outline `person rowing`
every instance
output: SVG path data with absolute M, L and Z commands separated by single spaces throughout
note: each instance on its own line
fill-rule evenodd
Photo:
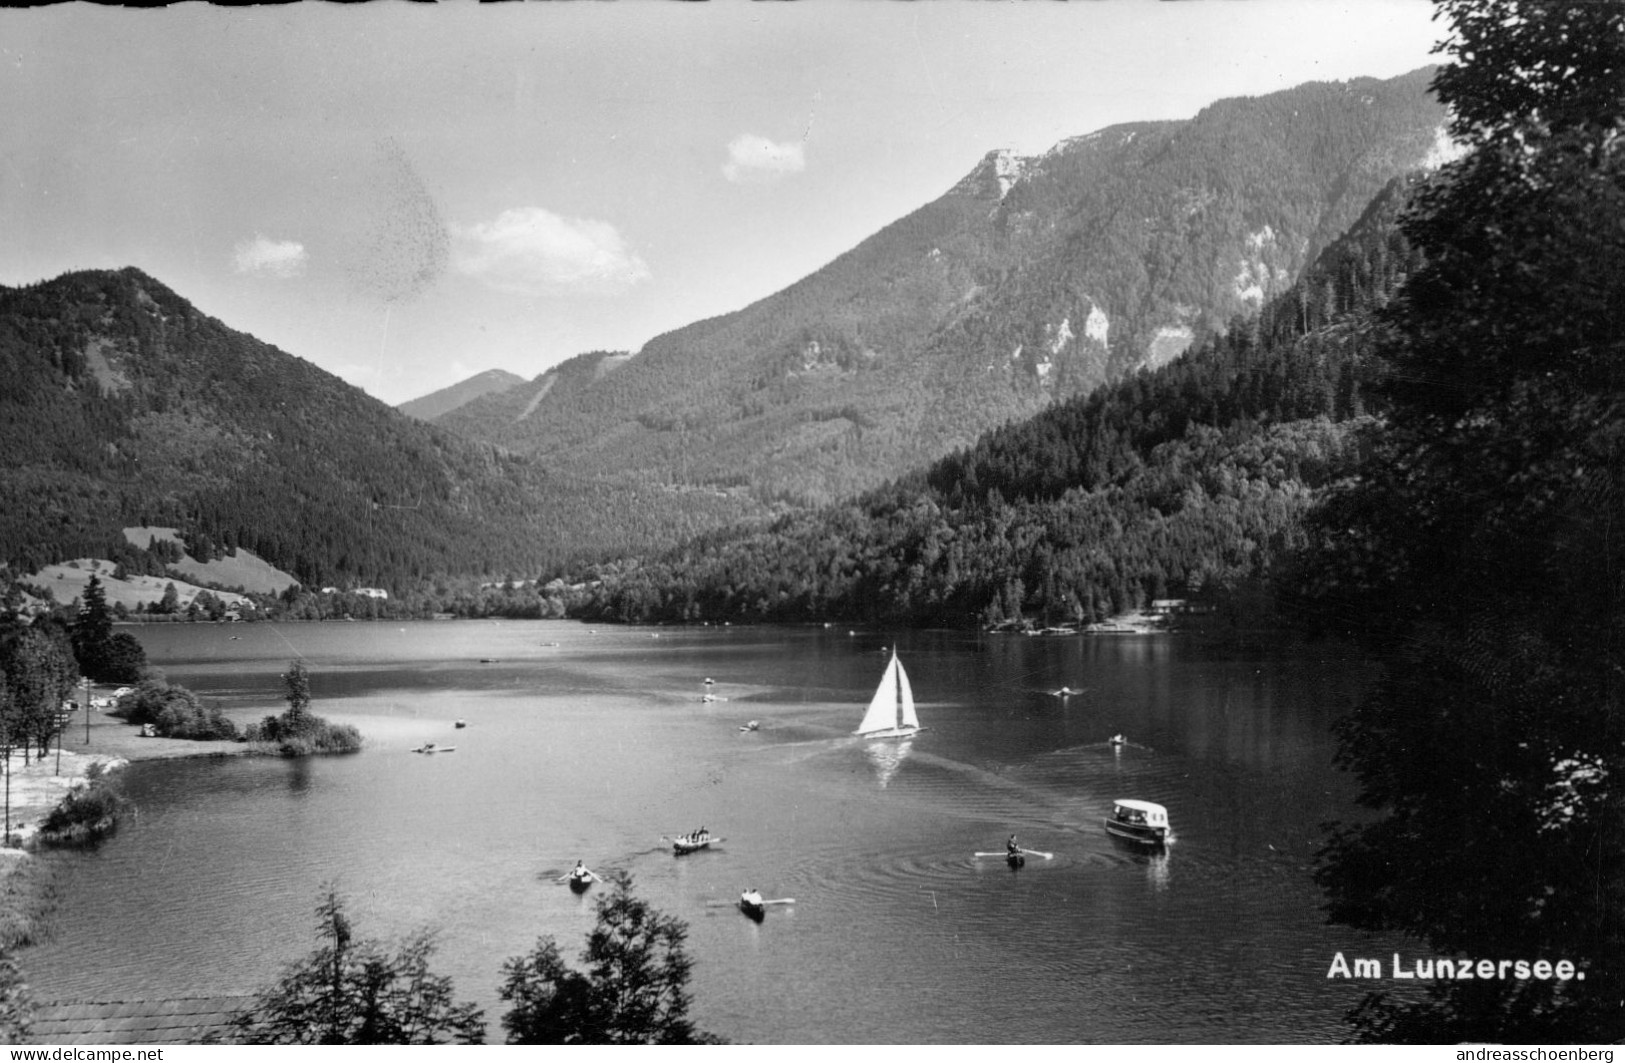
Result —
M 741 893 L 740 901 L 743 905 L 753 908 L 759 908 L 763 906 L 763 898 L 759 891 L 752 887 Z
M 1012 834 L 1007 841 L 1007 855 L 1012 856 L 1016 856 L 1020 854 L 1021 850 L 1015 834 Z

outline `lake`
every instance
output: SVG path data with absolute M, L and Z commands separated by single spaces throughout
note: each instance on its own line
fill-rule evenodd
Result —
M 1157 1042 L 1327 1042 L 1344 1036 L 1340 1015 L 1374 985 L 1326 978 L 1334 954 L 1384 956 L 1382 944 L 1323 922 L 1310 872 L 1324 821 L 1352 815 L 1353 783 L 1332 768 L 1331 722 L 1350 707 L 1370 673 L 1334 646 L 1243 652 L 1211 648 L 1187 636 L 1051 637 L 808 628 L 595 628 L 570 622 L 467 622 L 181 625 L 132 629 L 156 666 L 244 721 L 281 709 L 279 673 L 297 656 L 311 669 L 314 712 L 360 727 L 368 745 L 355 757 L 206 759 L 134 764 L 124 774 L 138 814 L 63 877 L 55 939 L 24 954 L 36 999 L 123 999 L 252 992 L 316 946 L 314 909 L 325 882 L 338 884 L 361 936 L 396 937 L 427 924 L 441 933 L 433 968 L 486 1008 L 492 1040 L 502 1040 L 499 966 L 547 934 L 573 959 L 581 950 L 601 885 L 579 897 L 554 880 L 580 859 L 596 871 L 629 870 L 640 895 L 689 924 L 695 1025 L 735 1041 L 764 1043 Z M 895 639 L 928 730 L 906 742 L 852 738 Z M 1105 836 L 1100 822 L 1118 796 L 1167 804 L 1177 839 L 1162 856 L 1129 850 Z M 676 859 L 663 838 L 704 825 L 726 841 L 716 849 Z M 1055 853 L 1015 871 L 973 852 L 998 850 L 1013 831 L 1027 848 Z M 728 905 L 747 887 L 797 903 L 773 907 L 759 925 Z M 427 740 L 457 749 L 431 758 L 409 752 Z

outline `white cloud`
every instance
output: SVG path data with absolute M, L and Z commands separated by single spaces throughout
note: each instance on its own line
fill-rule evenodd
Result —
M 650 277 L 648 266 L 632 251 L 612 225 L 598 220 L 566 218 L 535 206 L 507 210 L 491 221 L 454 229 L 453 269 L 500 290 L 518 294 L 609 293 L 619 291 Z
M 290 278 L 301 275 L 309 258 L 304 247 L 300 242 L 272 240 L 261 234 L 257 234 L 253 239 L 239 242 L 235 247 L 233 260 L 236 272 L 262 274 L 280 278 Z
M 803 144 L 793 141 L 778 143 L 754 134 L 740 134 L 728 145 L 728 160 L 721 169 L 729 181 L 738 183 L 772 181 L 806 169 Z

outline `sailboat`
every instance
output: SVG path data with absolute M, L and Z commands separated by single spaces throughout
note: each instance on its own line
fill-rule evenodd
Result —
M 865 738 L 887 738 L 912 736 L 921 730 L 908 677 L 894 649 L 889 664 L 855 734 Z

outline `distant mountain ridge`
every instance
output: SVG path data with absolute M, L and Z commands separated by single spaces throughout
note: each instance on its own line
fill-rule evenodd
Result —
M 0 539 L 0 561 L 21 572 L 73 557 L 121 557 L 126 526 L 178 527 L 190 553 L 204 560 L 243 547 L 310 586 L 407 586 L 444 574 L 530 576 L 573 557 L 675 544 L 686 534 L 760 510 L 727 492 L 604 484 L 542 468 L 535 462 L 413 420 L 316 366 L 222 324 L 140 270 L 74 272 L 21 288 L 0 288 Z
M 1385 329 L 1380 312 L 1422 261 L 1397 224 L 1417 182 L 1398 178 L 1379 193 L 1356 224 L 1255 317 L 1164 365 L 1059 403 L 854 499 L 793 513 L 768 526 L 722 530 L 661 555 L 597 565 L 576 616 L 631 622 L 831 622 L 944 627 L 1076 628 L 1147 606 L 1156 599 L 1200 597 L 1222 622 L 1268 622 L 1278 581 L 1306 540 L 1306 517 L 1321 491 L 1359 472 L 1361 428 L 1383 412 L 1377 339 Z
M 525 382 L 524 378 L 505 370 L 492 369 L 421 397 L 397 404 L 396 408 L 407 415 L 423 421 L 431 421 L 485 395 L 501 392 Z
M 950 190 L 789 287 L 745 308 L 655 337 L 634 356 L 598 352 L 573 359 L 523 385 L 477 399 L 437 418 L 435 423 L 583 475 L 672 483 L 747 485 L 761 496 L 823 502 L 863 490 L 970 442 L 980 433 L 1143 367 L 1159 365 L 1287 288 L 1316 253 L 1352 224 L 1387 181 L 1420 166 L 1438 149 L 1444 113 L 1428 92 L 1429 68 L 1396 79 L 1310 84 L 1258 98 L 1219 101 L 1188 121 L 1131 123 L 1068 140 L 1036 157 L 993 151 Z

